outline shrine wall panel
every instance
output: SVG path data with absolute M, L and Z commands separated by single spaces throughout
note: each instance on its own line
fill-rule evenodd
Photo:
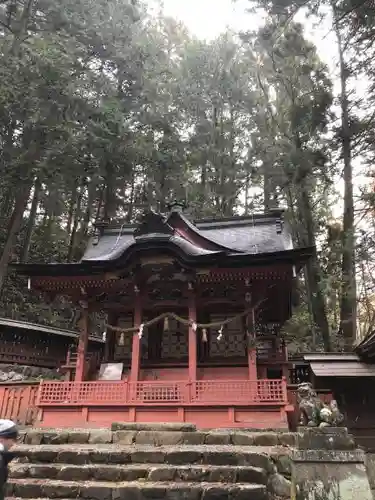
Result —
M 177 322 L 175 319 L 168 319 L 168 329 L 163 331 L 162 337 L 161 356 L 162 359 L 168 359 L 183 360 L 188 358 L 188 328 L 187 326 Z
M 77 425 L 82 425 L 83 418 L 82 415 L 82 410 L 79 408 L 73 408 L 65 409 L 60 407 L 55 409 L 51 408 L 46 408 L 48 409 L 42 411 L 41 422 L 40 422 L 43 427 L 66 427 L 68 423 L 70 427 Z
M 147 368 L 141 370 L 140 376 L 140 380 L 148 381 L 155 380 L 159 380 L 183 381 L 188 379 L 188 369 L 183 367 L 179 368 L 174 368 L 151 368 L 147 369 Z
M 103 409 L 97 408 L 88 408 L 87 422 L 92 423 L 97 427 L 104 426 L 110 426 L 112 423 L 117 421 L 122 422 L 126 422 L 130 421 L 129 411 L 128 409 L 108 408 Z
M 279 409 L 265 409 L 261 411 L 256 411 L 244 408 L 243 409 L 239 409 L 235 408 L 235 422 L 238 424 L 244 424 L 248 427 L 259 429 L 265 429 L 269 428 L 280 429 L 288 429 L 288 424 L 287 417 L 285 412 Z
M 248 367 L 234 367 L 206 367 L 198 368 L 197 377 L 202 380 L 246 380 L 249 376 L 248 371 Z
M 186 408 L 184 417 L 186 422 L 191 422 L 195 424 L 199 428 L 217 428 L 225 426 L 229 427 L 232 422 L 230 422 L 227 408 L 216 408 L 204 408 L 203 412 L 202 409 L 194 409 Z
M 210 358 L 231 358 L 246 357 L 246 341 L 242 323 L 242 318 L 238 318 L 238 319 L 230 323 L 223 328 L 223 337 L 218 341 L 218 332 L 212 329 L 209 341 L 210 345 L 209 349 L 210 353 Z M 226 320 L 228 316 L 216 314 L 211 314 L 210 318 L 210 322 L 220 322 Z
M 200 380 L 244 380 L 248 379 L 248 367 L 245 366 L 241 367 L 234 367 L 202 367 L 197 369 L 197 378 Z M 184 367 L 176 368 L 145 368 L 141 370 L 140 376 L 140 380 L 161 380 L 182 381 L 188 379 L 188 368 Z
M 133 333 L 129 332 L 116 332 L 116 339 L 114 353 L 114 362 L 119 362 L 126 361 L 130 362 L 131 358 Z M 128 316 L 120 317 L 117 323 L 117 327 L 122 328 L 129 328 L 133 326 L 133 319 L 131 315 Z
M 136 422 L 147 423 L 156 423 L 165 422 L 174 423 L 181 422 L 182 420 L 178 410 L 178 408 L 148 408 L 150 409 L 142 408 L 136 408 L 135 420 Z

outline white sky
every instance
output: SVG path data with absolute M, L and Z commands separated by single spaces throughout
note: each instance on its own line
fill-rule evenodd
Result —
M 163 10 L 165 15 L 173 17 L 183 22 L 193 34 L 200 38 L 207 39 L 213 39 L 228 28 L 238 31 L 243 30 L 243 31 L 256 29 L 261 23 L 260 18 L 252 14 L 246 13 L 251 3 L 247 0 L 163 0 Z M 326 26 L 313 27 L 311 23 L 305 23 L 306 29 L 306 36 L 312 40 L 317 46 L 322 59 L 333 68 L 335 63 L 336 55 L 335 39 L 334 34 L 330 32 L 329 21 Z M 302 21 L 301 15 L 296 20 Z

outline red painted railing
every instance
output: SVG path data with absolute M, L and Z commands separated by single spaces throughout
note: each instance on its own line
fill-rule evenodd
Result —
M 87 405 L 92 406 L 105 405 L 122 406 L 127 404 L 142 405 L 152 404 L 171 405 L 242 404 L 270 405 L 271 404 L 287 404 L 287 388 L 285 380 L 271 380 L 264 379 L 255 381 L 243 380 L 198 381 L 194 382 L 180 381 L 173 382 L 149 381 L 135 383 L 124 381 L 114 382 L 104 381 L 82 382 L 67 382 L 41 381 L 36 405 L 44 406 L 55 405 Z

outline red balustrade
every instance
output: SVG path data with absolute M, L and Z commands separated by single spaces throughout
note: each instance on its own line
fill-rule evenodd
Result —
M 287 404 L 287 389 L 285 380 L 271 380 L 264 379 L 255 381 L 243 380 L 198 381 L 190 383 L 186 381 L 149 381 L 132 383 L 125 381 L 112 382 L 106 381 L 80 382 L 68 382 L 42 381 L 40 385 L 37 404 L 43 406 L 83 405 L 87 406 L 110 405 L 116 406 L 131 405 L 181 405 L 240 404 L 249 405 L 254 404 L 258 405 Z
M 279 403 L 283 404 L 286 400 L 286 396 L 284 386 L 282 380 L 276 380 L 263 379 L 255 381 L 197 381 L 194 385 L 193 398 L 194 402 L 209 403 L 225 403 L 229 401 L 234 402 L 244 402 L 266 404 Z

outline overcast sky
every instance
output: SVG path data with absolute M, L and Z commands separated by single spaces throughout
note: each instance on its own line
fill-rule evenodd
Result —
M 228 28 L 238 31 L 243 30 L 256 29 L 261 23 L 261 19 L 254 15 L 245 12 L 251 3 L 247 0 L 164 0 L 164 13 L 181 21 L 188 27 L 190 31 L 200 38 L 207 39 L 213 39 Z M 296 19 L 304 23 L 306 31 L 306 36 L 316 44 L 321 57 L 330 67 L 332 71 L 336 65 L 337 57 L 337 53 L 334 34 L 330 30 L 330 22 L 322 23 L 318 26 L 313 26 L 311 22 L 307 22 L 302 15 L 298 15 Z

